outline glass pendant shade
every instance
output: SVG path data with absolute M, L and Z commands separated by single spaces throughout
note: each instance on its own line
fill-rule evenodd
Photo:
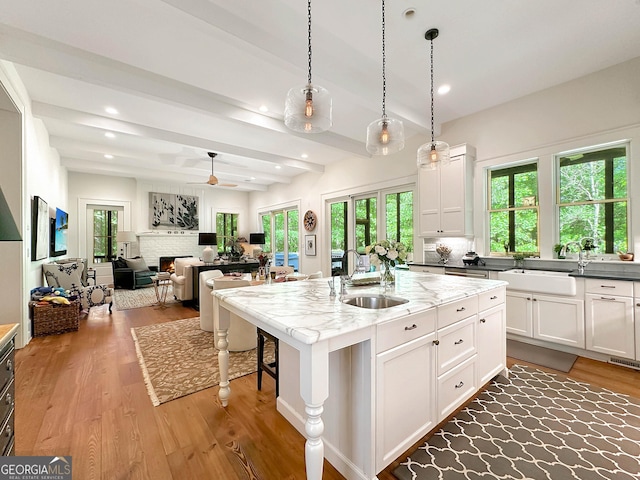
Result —
M 320 86 L 309 84 L 303 87 L 294 87 L 290 89 L 287 95 L 285 103 L 284 120 L 286 126 L 291 130 L 303 133 L 318 133 L 328 130 L 332 125 L 332 101 L 328 90 Z
M 432 141 L 424 144 L 420 146 L 417 152 L 417 164 L 419 168 L 434 169 L 450 163 L 450 149 L 447 143 L 440 141 Z
M 387 155 L 395 153 L 403 149 L 405 144 L 403 123 L 399 120 L 384 116 L 368 124 L 367 130 L 366 148 L 369 153 L 373 155 Z

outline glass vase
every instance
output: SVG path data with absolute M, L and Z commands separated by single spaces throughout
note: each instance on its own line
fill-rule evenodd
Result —
M 382 262 L 380 265 L 380 286 L 387 287 L 393 285 L 395 281 L 395 272 L 394 268 L 390 263 L 386 262 Z

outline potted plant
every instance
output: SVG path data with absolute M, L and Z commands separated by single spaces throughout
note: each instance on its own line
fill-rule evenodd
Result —
M 564 259 L 565 257 L 566 256 L 562 255 L 561 254 L 563 247 L 563 245 L 561 244 L 555 244 L 553 248 L 554 252 L 555 252 L 558 259 Z
M 520 252 L 514 252 L 512 256 L 515 262 L 515 267 L 518 268 L 523 268 L 524 264 L 525 254 Z

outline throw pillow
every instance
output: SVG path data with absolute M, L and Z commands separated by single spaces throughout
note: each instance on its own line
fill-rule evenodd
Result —
M 116 269 L 125 268 L 129 268 L 125 259 L 121 257 L 118 257 L 114 262 L 114 266 Z
M 144 259 L 141 257 L 142 258 L 134 259 L 127 259 L 126 261 L 128 268 L 132 269 L 134 272 L 147 271 L 149 270 Z
M 67 290 L 72 290 L 81 288 L 82 286 L 81 276 L 82 272 L 82 266 L 75 262 L 68 263 L 60 264 L 54 263 L 42 265 L 43 270 L 48 286 L 53 287 L 61 287 Z

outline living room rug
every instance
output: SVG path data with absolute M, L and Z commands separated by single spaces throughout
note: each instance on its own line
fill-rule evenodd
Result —
M 531 363 L 564 372 L 566 373 L 570 371 L 577 358 L 576 355 L 551 349 L 509 339 L 506 346 L 507 356 L 526 362 Z
M 214 333 L 201 330 L 199 317 L 197 317 L 130 329 L 131 330 L 139 361 L 152 403 L 156 406 L 174 399 L 214 386 L 219 384 L 218 350 L 214 348 Z M 257 353 L 255 348 L 246 352 L 229 352 L 229 380 L 256 372 L 257 368 Z M 265 347 L 265 359 L 273 361 L 275 354 L 274 342 L 266 342 Z
M 444 480 L 509 478 L 541 480 L 570 479 L 590 480 L 601 479 L 629 480 L 640 478 L 640 400 L 525 366 L 515 365 L 511 370 L 510 382 L 503 384 L 492 382 L 489 387 L 392 472 L 398 479 L 437 479 Z
M 124 310 L 145 307 L 152 306 L 158 303 L 155 290 L 151 285 L 133 290 L 123 289 L 114 289 L 114 308 L 118 310 Z M 165 305 L 174 304 L 179 302 L 174 298 L 172 285 L 168 285 Z

